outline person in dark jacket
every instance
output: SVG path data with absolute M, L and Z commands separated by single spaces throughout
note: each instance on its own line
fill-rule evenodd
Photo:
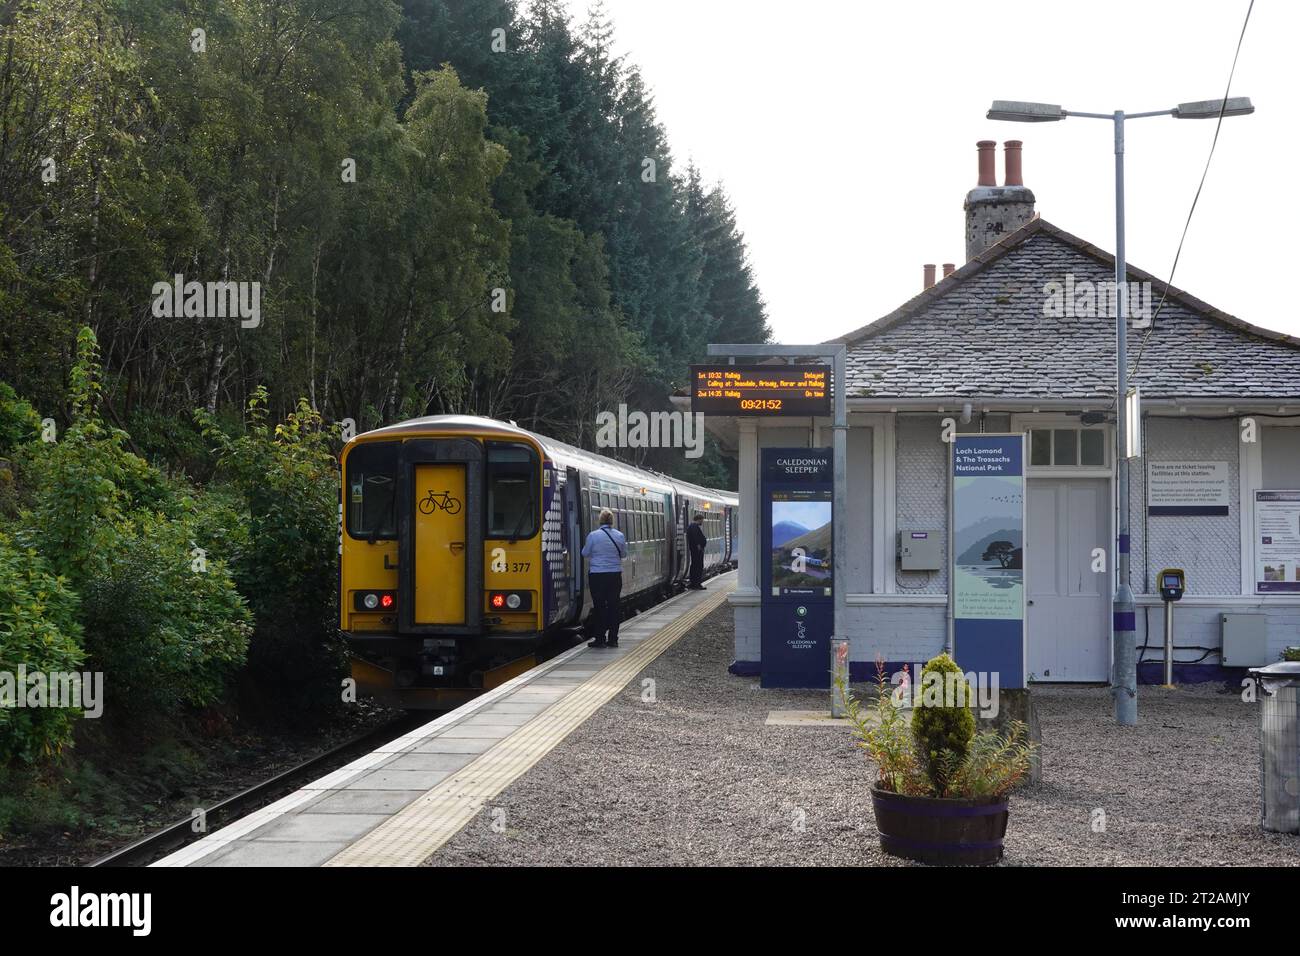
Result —
M 628 556 L 627 543 L 623 534 L 613 527 L 614 517 L 610 509 L 602 509 L 599 516 L 599 527 L 590 532 L 581 552 L 588 564 L 588 578 L 595 614 L 595 637 L 587 646 L 592 648 L 617 647 L 620 618 L 621 573 L 622 561 Z
M 690 579 L 689 588 L 699 590 L 704 589 L 702 582 L 704 568 L 705 550 L 707 543 L 707 538 L 702 527 L 704 516 L 700 513 L 696 513 L 692 524 L 688 527 L 686 535 L 690 560 Z

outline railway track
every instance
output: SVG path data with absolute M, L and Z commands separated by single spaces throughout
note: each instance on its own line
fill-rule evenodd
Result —
M 374 729 L 225 799 L 205 809 L 205 826 L 202 832 L 194 832 L 192 816 L 180 820 L 90 863 L 91 867 L 121 867 L 144 866 L 297 789 L 304 781 L 314 779 L 437 717 L 436 711 L 404 716 Z

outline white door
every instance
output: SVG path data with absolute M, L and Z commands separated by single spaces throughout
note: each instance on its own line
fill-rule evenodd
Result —
M 1027 526 L 1028 546 L 1025 551 L 1028 672 L 1031 680 L 1058 682 L 1108 682 L 1110 673 L 1109 632 L 1108 622 L 1110 569 L 1109 524 L 1109 492 L 1106 478 L 1030 478 L 1028 482 Z M 1094 549 L 1105 549 L 1106 572 L 1094 572 Z

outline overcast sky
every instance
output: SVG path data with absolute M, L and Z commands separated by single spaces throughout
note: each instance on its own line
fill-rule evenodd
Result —
M 992 99 L 1035 100 L 1089 112 L 1142 112 L 1222 95 L 1249 0 L 1093 0 L 1087 4 L 1012 0 L 915 3 L 741 0 L 605 0 L 616 30 L 616 47 L 642 68 L 680 168 L 693 158 L 708 182 L 721 180 L 734 201 L 778 341 L 798 343 L 826 340 L 888 313 L 921 289 L 923 263 L 964 262 L 963 198 L 977 181 L 976 140 L 1024 140 L 1024 179 L 1044 219 L 1107 250 L 1114 250 L 1113 140 L 1110 122 L 1078 118 L 1030 126 L 983 119 Z M 1300 191 L 1297 187 L 1300 129 L 1300 2 L 1259 0 L 1252 14 L 1230 93 L 1252 97 L 1256 114 L 1226 119 L 1173 284 L 1250 323 L 1300 335 L 1300 311 L 1292 285 L 1300 271 Z M 1214 132 L 1214 122 L 1155 117 L 1126 124 L 1127 260 L 1162 278 L 1167 277 Z M 577 21 L 585 20 L 589 0 L 567 0 Z

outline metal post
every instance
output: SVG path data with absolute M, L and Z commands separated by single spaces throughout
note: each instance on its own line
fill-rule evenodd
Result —
M 1164 684 L 1167 688 L 1173 686 L 1173 601 L 1165 601 L 1165 627 L 1164 650 L 1165 663 L 1164 667 L 1165 679 Z
M 1115 158 L 1116 244 L 1115 271 L 1117 318 L 1116 464 L 1118 511 L 1116 559 L 1118 575 L 1113 603 L 1113 692 L 1115 696 L 1115 718 L 1122 725 L 1137 725 L 1137 711 L 1135 609 L 1129 582 L 1130 565 L 1129 468 L 1127 456 L 1127 432 L 1125 408 L 1127 399 L 1127 328 L 1128 296 L 1125 254 L 1124 147 L 1124 111 L 1114 111 Z
M 832 648 L 837 637 L 847 640 L 847 600 L 848 584 L 846 575 L 848 526 L 847 521 L 847 419 L 846 344 L 839 344 L 834 351 L 832 368 L 834 407 L 833 440 L 833 539 L 832 561 L 833 613 Z M 832 716 L 843 716 L 836 713 L 835 691 L 832 685 Z M 848 648 L 845 649 L 845 668 L 847 672 Z

